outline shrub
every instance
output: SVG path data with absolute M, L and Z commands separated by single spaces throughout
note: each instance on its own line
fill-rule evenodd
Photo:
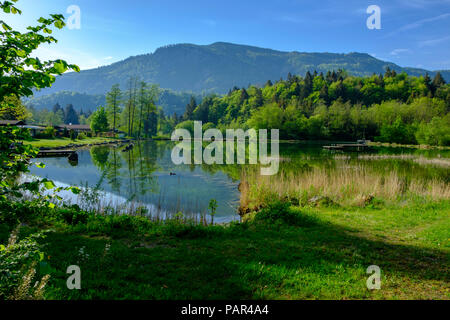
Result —
M 430 123 L 421 123 L 416 133 L 416 137 L 417 141 L 421 144 L 440 146 L 450 146 L 450 115 L 448 115 L 442 119 L 437 117 L 433 118 Z
M 188 120 L 190 121 L 186 121 L 179 123 L 176 127 L 176 129 L 183 129 L 188 130 L 191 134 L 192 136 L 194 133 L 194 121 Z
M 383 124 L 380 130 L 380 136 L 376 137 L 375 140 L 381 142 L 409 144 L 415 144 L 416 142 L 415 136 L 416 128 L 412 125 L 408 125 L 403 123 L 400 117 L 398 117 L 393 124 Z
M 44 289 L 48 281 L 50 276 L 46 275 L 39 279 L 36 275 L 36 265 L 40 262 L 43 267 L 44 254 L 40 250 L 37 240 L 44 236 L 41 234 L 34 234 L 20 241 L 17 241 L 19 231 L 19 227 L 12 232 L 7 245 L 0 245 L 0 299 L 22 300 L 43 299 Z
M 76 140 L 78 136 L 78 133 L 76 131 L 72 130 L 71 131 L 70 129 L 69 134 L 71 140 Z
M 77 139 L 82 140 L 86 139 L 87 137 L 85 133 L 80 133 L 77 138 Z
M 44 133 L 48 138 L 54 138 L 56 135 L 56 131 L 54 127 L 49 126 L 45 128 Z
M 49 126 L 45 128 L 44 131 L 40 132 L 35 135 L 36 138 L 41 139 L 51 139 L 55 138 L 56 134 L 56 131 L 54 127 Z
M 65 127 L 64 126 L 63 133 L 63 137 L 69 138 L 69 130 Z
M 313 224 L 313 220 L 311 217 L 305 216 L 291 209 L 291 203 L 284 201 L 277 200 L 270 203 L 265 207 L 260 210 L 254 217 L 254 222 L 260 222 L 272 224 L 284 224 L 294 226 L 305 226 Z

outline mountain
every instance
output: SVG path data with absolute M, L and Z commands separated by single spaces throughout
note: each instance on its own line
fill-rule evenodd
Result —
M 219 42 L 209 45 L 180 44 L 166 46 L 158 49 L 153 53 L 131 57 L 125 60 L 106 66 L 74 73 L 68 73 L 58 77 L 54 85 L 50 88 L 36 93 L 37 96 L 62 91 L 72 91 L 90 94 L 105 94 L 113 84 L 119 83 L 124 90 L 127 86 L 127 81 L 130 76 L 138 76 L 146 82 L 159 84 L 161 88 L 165 88 L 177 91 L 206 92 L 224 93 L 234 86 L 245 87 L 251 84 L 263 84 L 268 80 L 276 80 L 286 77 L 288 73 L 304 75 L 308 71 L 326 72 L 330 70 L 344 69 L 352 75 L 361 76 L 384 73 L 387 67 L 399 72 L 404 71 L 411 75 L 424 75 L 428 72 L 432 77 L 435 72 L 414 68 L 403 68 L 395 64 L 377 59 L 367 54 L 354 52 L 346 54 L 324 53 L 284 52 L 249 46 Z M 448 82 L 450 79 L 450 71 L 443 71 L 442 75 Z

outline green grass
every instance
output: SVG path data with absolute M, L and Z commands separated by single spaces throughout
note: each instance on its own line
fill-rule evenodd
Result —
M 81 144 L 85 145 L 112 141 L 117 139 L 110 138 L 96 137 L 91 138 L 87 138 L 82 140 L 72 140 L 68 138 L 43 139 L 35 139 L 31 141 L 24 141 L 24 144 L 29 144 L 35 147 L 40 148 L 44 147 L 48 148 L 55 147 L 61 147 L 66 146 L 72 144 Z
M 50 219 L 48 214 L 34 218 L 22 231 L 28 233 L 41 229 L 52 229 L 43 243 L 47 259 L 53 269 L 52 276 L 46 292 L 48 299 L 449 299 L 450 201 L 435 203 L 416 203 L 407 207 L 379 208 L 329 208 L 269 207 L 261 217 L 248 222 L 226 226 L 197 226 L 170 221 L 166 224 L 155 223 L 143 218 L 83 214 L 74 219 L 67 210 L 62 214 L 55 212 Z M 382 271 L 382 290 L 370 291 L 366 288 L 366 269 L 371 265 L 379 265 Z M 66 288 L 66 268 L 73 264 L 81 266 L 82 289 L 71 291 Z M 0 243 L 5 243 L 10 229 L 4 223 L 0 228 Z M 80 248 L 84 248 L 85 255 L 80 255 Z M 287 213 L 290 219 L 284 219 Z

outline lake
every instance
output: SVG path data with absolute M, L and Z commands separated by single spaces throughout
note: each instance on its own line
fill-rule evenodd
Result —
M 98 185 L 101 192 L 103 205 L 145 207 L 151 215 L 163 218 L 175 215 L 180 212 L 187 216 L 196 217 L 208 215 L 209 211 L 208 207 L 210 200 L 215 199 L 218 204 L 217 213 L 214 219 L 217 222 L 228 222 L 241 219 L 237 213 L 240 202 L 240 193 L 238 189 L 242 170 L 249 169 L 250 165 L 173 165 L 171 158 L 171 151 L 175 144 L 169 141 L 146 141 L 138 143 L 130 152 L 123 152 L 116 147 L 100 146 L 78 150 L 79 159 L 77 163 L 71 163 L 65 158 L 48 158 L 36 160 L 46 164 L 45 168 L 31 167 L 31 174 L 48 178 L 62 186 L 70 185 L 94 187 Z M 342 169 L 351 170 L 355 168 L 366 167 L 382 175 L 388 175 L 394 172 L 402 176 L 412 176 L 416 179 L 437 179 L 447 184 L 450 180 L 450 150 L 427 150 L 378 147 L 370 152 L 360 153 L 347 153 L 324 150 L 319 143 L 297 142 L 299 143 L 281 143 L 280 148 L 280 174 L 290 171 L 295 173 L 305 166 L 318 167 L 328 170 Z M 66 193 L 62 196 L 73 203 L 81 201 L 76 196 Z

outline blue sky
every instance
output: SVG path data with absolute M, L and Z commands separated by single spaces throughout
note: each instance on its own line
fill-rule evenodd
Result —
M 365 52 L 381 59 L 391 61 L 403 66 L 417 67 L 435 70 L 440 69 L 450 69 L 450 0 L 340 0 L 270 0 L 221 0 L 130 0 L 126 1 L 110 0 L 19 0 L 17 6 L 23 10 L 22 17 L 0 14 L 0 18 L 19 29 L 34 23 L 37 18 L 53 13 L 62 13 L 67 17 L 66 9 L 71 5 L 77 5 L 81 10 L 81 29 L 59 31 L 54 34 L 60 43 L 40 49 L 35 54 L 42 58 L 63 58 L 86 69 L 108 64 L 135 55 L 153 52 L 157 48 L 168 44 L 183 43 L 208 44 L 219 41 L 252 45 L 284 51 L 317 52 Z M 369 5 L 378 5 L 381 9 L 381 30 L 369 30 L 365 24 L 369 15 L 365 12 Z

